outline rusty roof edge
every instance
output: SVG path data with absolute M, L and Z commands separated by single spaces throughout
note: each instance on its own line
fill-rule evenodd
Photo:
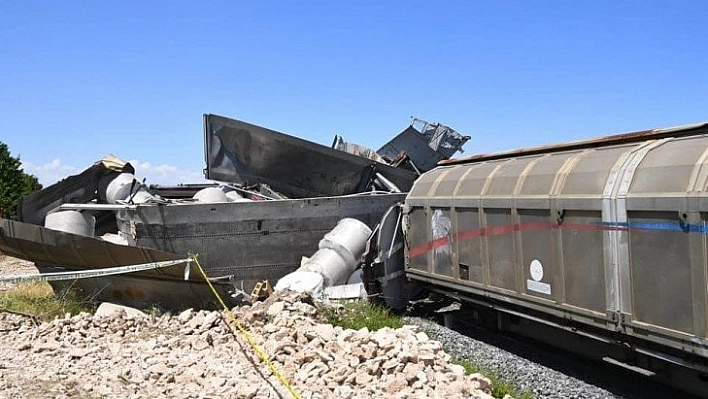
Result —
M 523 148 L 502 152 L 486 154 L 479 154 L 464 158 L 444 160 L 438 163 L 439 166 L 460 164 L 500 159 L 520 156 L 541 154 L 568 150 L 583 149 L 607 146 L 615 144 L 629 143 L 674 136 L 679 137 L 708 133 L 708 122 L 704 122 L 694 124 L 640 131 L 633 132 L 601 137 L 587 140 L 576 141 L 528 148 Z

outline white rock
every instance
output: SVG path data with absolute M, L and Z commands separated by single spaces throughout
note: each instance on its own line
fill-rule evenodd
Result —
M 450 364 L 448 367 L 448 368 L 452 373 L 453 374 L 457 376 L 463 376 L 465 373 L 465 369 L 463 366 L 455 364 Z
M 279 315 L 284 311 L 285 307 L 285 303 L 283 302 L 276 302 L 271 305 L 267 308 L 266 315 L 270 317 L 274 317 Z
M 397 393 L 401 391 L 404 388 L 408 386 L 407 380 L 401 374 L 397 374 L 389 381 L 387 383 L 384 388 L 384 391 L 390 394 Z
M 429 340 L 429 338 L 425 332 L 419 332 L 415 334 L 416 339 L 420 342 L 425 342 Z
M 185 323 L 189 321 L 193 316 L 194 312 L 192 308 L 185 310 L 180 313 L 177 318 L 181 323 Z
M 94 315 L 95 318 L 105 317 L 114 318 L 125 317 L 131 319 L 140 319 L 147 318 L 147 315 L 141 311 L 137 309 L 125 306 L 114 304 L 107 302 L 105 302 L 100 304 Z
M 197 351 L 202 351 L 207 349 L 211 347 L 211 345 L 206 337 L 200 336 L 196 336 L 191 339 L 190 344 L 191 344 L 191 348 Z
M 260 390 L 258 385 L 256 384 L 244 384 L 244 386 L 239 387 L 238 397 L 246 399 L 250 399 L 255 397 L 259 392 Z
M 218 312 L 211 312 L 206 315 L 202 324 L 200 327 L 202 329 L 209 329 L 213 327 L 221 318 L 221 314 Z

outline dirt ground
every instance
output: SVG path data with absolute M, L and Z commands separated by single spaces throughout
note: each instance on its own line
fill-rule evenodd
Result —
M 0 254 L 0 277 L 12 275 L 37 274 L 38 272 L 33 262 L 27 261 L 2 254 Z M 0 282 L 0 291 L 5 291 L 13 287 L 15 284 Z

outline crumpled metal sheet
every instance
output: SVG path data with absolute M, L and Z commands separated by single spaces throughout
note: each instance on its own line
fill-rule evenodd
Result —
M 426 172 L 437 166 L 438 162 L 449 158 L 458 151 L 462 151 L 462 146 L 469 140 L 471 136 L 463 136 L 450 127 L 437 123 L 429 123 L 415 118 L 411 125 L 379 149 L 377 153 L 383 157 L 393 160 L 397 158 L 401 153 L 405 153 L 419 171 Z
M 176 260 L 184 258 L 186 254 L 180 255 L 153 249 L 115 244 L 96 238 L 87 237 L 54 230 L 31 224 L 4 219 L 0 219 L 0 251 L 8 255 L 42 264 L 77 270 L 81 270 L 130 265 L 169 260 Z M 136 273 L 140 275 L 183 280 L 184 276 L 184 267 L 177 266 L 165 268 L 143 271 Z

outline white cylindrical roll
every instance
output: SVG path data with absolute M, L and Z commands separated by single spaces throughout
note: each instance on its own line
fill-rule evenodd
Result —
M 207 187 L 197 192 L 192 198 L 202 203 L 217 203 L 228 202 L 227 196 L 220 188 L 214 187 Z
M 345 284 L 348 278 L 355 268 L 356 264 L 351 264 L 341 257 L 339 253 L 329 248 L 325 248 L 317 251 L 299 270 L 314 272 L 321 274 L 323 278 L 325 287 L 337 285 Z
M 323 239 L 319 242 L 319 249 L 327 248 L 336 251 L 346 261 L 348 265 L 356 265 L 363 254 L 365 250 L 367 240 L 371 234 L 371 230 L 367 225 L 360 221 L 352 218 L 346 218 L 339 221 L 335 228 L 326 234 Z
M 107 186 L 105 196 L 107 202 L 112 204 L 129 199 L 132 193 L 134 193 L 140 188 L 140 184 L 135 179 L 134 175 L 129 173 L 121 173 L 114 178 Z
M 319 295 L 323 288 L 323 276 L 319 273 L 300 270 L 297 270 L 285 276 L 278 281 L 274 288 L 275 291 L 280 291 L 286 289 L 298 292 L 308 292 L 315 295 Z
M 91 237 L 94 235 L 96 221 L 94 216 L 90 214 L 71 210 L 69 211 L 61 211 L 48 214 L 45 219 L 45 227 L 51 229 L 79 235 Z

